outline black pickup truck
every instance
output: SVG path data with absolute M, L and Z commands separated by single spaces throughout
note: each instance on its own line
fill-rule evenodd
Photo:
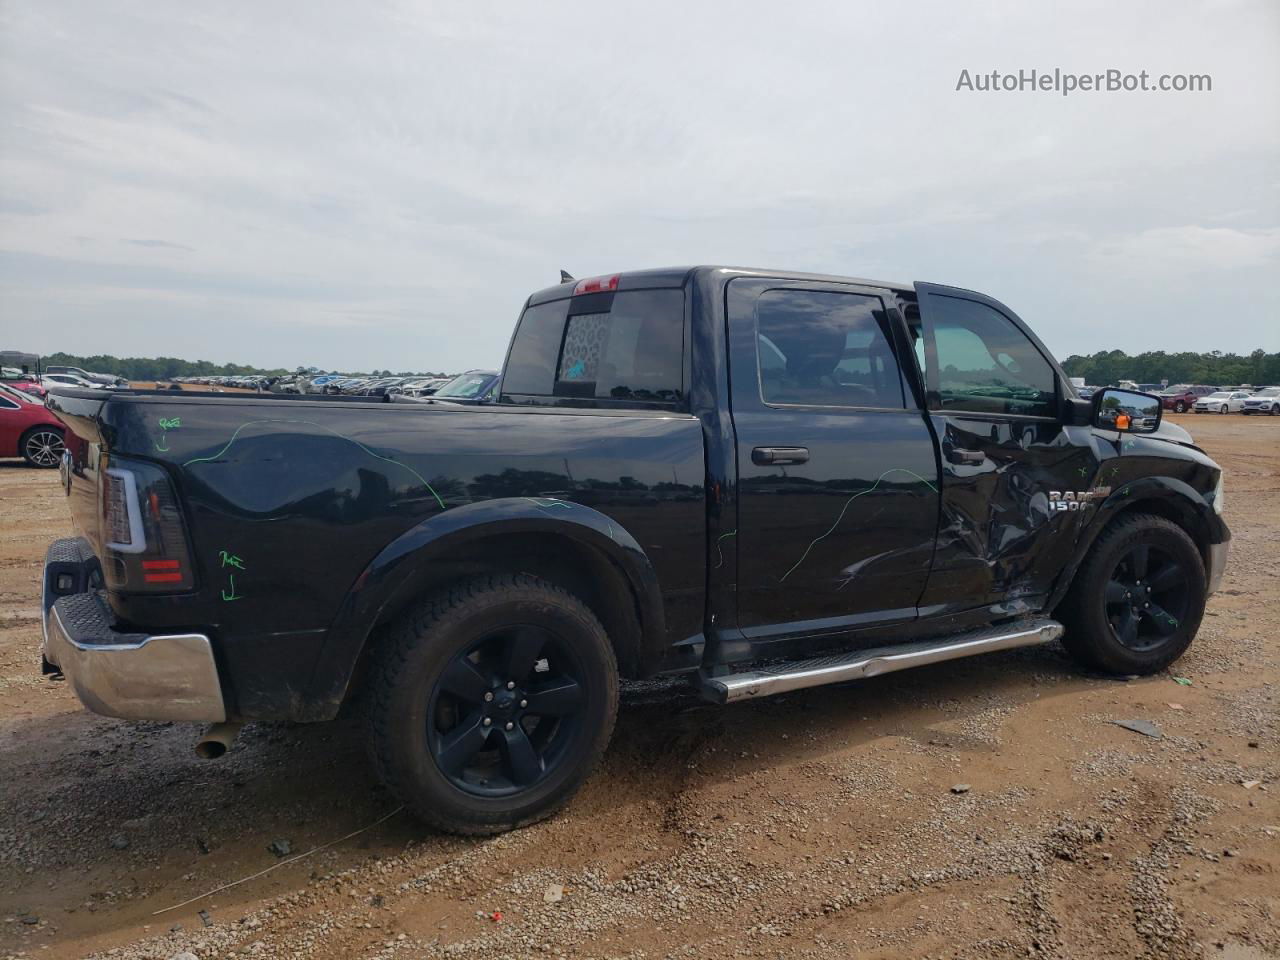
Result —
M 1178 427 L 1162 422 L 1160 398 L 1109 388 L 1082 402 L 1047 349 L 1009 308 L 967 289 L 717 267 L 636 271 L 553 286 L 529 296 L 510 344 L 497 403 L 471 408 L 339 398 L 54 389 L 49 404 L 70 429 L 61 475 L 80 536 L 50 546 L 43 582 L 45 670 L 64 674 L 88 708 L 114 717 L 211 722 L 201 750 L 216 755 L 245 720 L 329 720 L 358 691 L 367 710 L 372 758 L 380 775 L 422 819 L 447 830 L 482 834 L 529 822 L 565 803 L 606 747 L 617 711 L 619 679 L 686 673 L 710 700 L 728 702 L 1060 638 L 1088 668 L 1127 674 L 1162 670 L 1189 646 L 1228 556 L 1221 469 Z

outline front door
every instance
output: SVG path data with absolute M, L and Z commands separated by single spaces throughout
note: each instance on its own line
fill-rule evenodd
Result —
M 942 452 L 942 514 L 936 554 L 921 607 L 921 615 L 991 606 L 996 617 L 1037 609 L 1070 556 L 1098 485 L 1103 482 L 1088 426 L 1065 426 L 1065 378 L 1047 351 L 1008 308 L 978 293 L 918 282 L 919 318 L 908 317 L 918 352 L 924 357 L 929 410 Z
M 726 306 L 729 320 L 730 378 L 738 476 L 738 522 L 736 536 L 722 539 L 716 549 L 737 549 L 738 627 L 759 653 L 772 641 L 844 633 L 859 627 L 913 619 L 934 550 L 939 504 L 937 463 L 929 427 L 899 368 L 898 350 L 910 351 L 889 291 L 847 284 L 738 278 L 729 283 Z

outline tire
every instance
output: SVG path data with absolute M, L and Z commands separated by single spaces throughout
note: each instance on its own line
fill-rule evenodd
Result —
M 25 461 L 32 467 L 48 469 L 58 467 L 64 450 L 63 432 L 55 427 L 44 425 L 38 425 L 25 432 L 19 442 L 19 451 Z
M 1224 415 L 1228 413 L 1228 405 L 1224 404 L 1220 406 L 1218 413 Z
M 1174 412 L 1179 413 L 1184 413 L 1186 410 L 1186 403 L 1180 400 L 1174 403 L 1173 408 Z
M 373 764 L 382 782 L 425 823 L 447 832 L 476 835 L 498 833 L 543 819 L 563 806 L 589 776 L 609 742 L 618 709 L 619 685 L 615 655 L 603 627 L 587 606 L 567 591 L 528 575 L 490 575 L 467 581 L 421 604 L 393 628 L 376 651 L 370 677 L 369 743 Z
M 1067 629 L 1063 643 L 1077 661 L 1089 668 L 1117 674 L 1151 674 L 1167 667 L 1185 652 L 1198 630 L 1206 602 L 1207 581 L 1201 554 L 1185 530 L 1165 518 L 1147 514 L 1133 514 L 1114 521 L 1092 546 L 1057 612 Z
M 1280 415 L 1280 405 L 1272 405 L 1269 412 L 1269 415 L 1274 416 Z

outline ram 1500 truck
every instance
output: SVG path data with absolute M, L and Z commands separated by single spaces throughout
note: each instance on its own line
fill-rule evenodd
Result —
M 45 670 L 62 672 L 88 708 L 115 717 L 210 722 L 206 754 L 228 745 L 228 726 L 255 719 L 326 721 L 359 691 L 366 704 L 372 760 L 384 781 L 425 821 L 452 832 L 491 833 L 542 818 L 567 800 L 606 748 L 618 705 L 619 679 L 686 673 L 712 701 L 729 702 L 1060 638 L 1089 669 L 1141 675 L 1165 668 L 1188 648 L 1227 558 L 1221 469 L 1178 426 L 1163 423 L 1160 398 L 1109 388 L 1082 402 L 1047 349 L 1011 310 L 987 296 L 951 287 L 717 267 L 641 270 L 553 286 L 528 297 L 508 350 L 497 404 L 470 408 L 338 398 L 54 389 L 49 405 L 70 429 L 61 473 L 79 535 L 50 546 L 44 577 Z

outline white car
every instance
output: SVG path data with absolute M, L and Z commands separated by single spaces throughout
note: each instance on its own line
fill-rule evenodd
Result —
M 1244 404 L 1249 395 L 1246 391 L 1221 391 L 1210 394 L 1197 400 L 1194 405 L 1194 412 L 1198 414 L 1212 412 L 1224 414 L 1243 410 Z
M 1241 412 L 1246 415 L 1254 413 L 1266 413 L 1273 416 L 1280 415 L 1280 387 L 1273 386 L 1259 389 L 1252 392 L 1245 400 Z

